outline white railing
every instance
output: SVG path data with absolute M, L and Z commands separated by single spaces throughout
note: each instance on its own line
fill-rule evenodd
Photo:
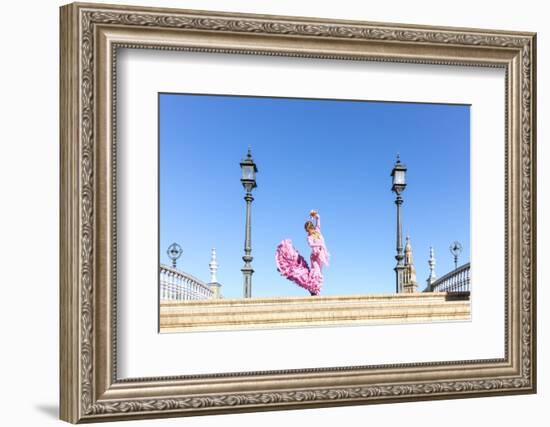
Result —
M 470 292 L 470 263 L 467 263 L 446 274 L 431 284 L 431 292 Z
M 160 285 L 160 300 L 184 300 L 207 299 L 212 298 L 214 294 L 213 290 L 205 283 L 191 275 L 171 267 L 161 264 L 159 273 Z

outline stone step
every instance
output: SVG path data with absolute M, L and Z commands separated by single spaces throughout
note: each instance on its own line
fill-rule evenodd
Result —
M 469 299 L 469 292 L 459 292 L 455 293 L 439 292 L 419 293 L 383 294 L 332 296 L 326 296 L 280 297 L 244 298 L 220 299 L 182 300 L 161 300 L 161 305 L 166 307 L 184 304 L 187 306 L 236 306 L 251 305 L 274 304 L 298 304 L 309 303 L 313 298 L 319 302 L 372 302 L 391 301 L 395 302 L 406 301 L 442 301 L 452 299 L 458 299 L 460 300 Z
M 414 322 L 458 320 L 470 320 L 470 306 L 469 293 L 457 294 L 437 293 L 419 293 L 413 294 L 363 295 L 339 297 L 300 297 L 216 300 L 163 301 L 160 310 L 161 332 L 196 330 L 243 329 L 269 327 L 310 326 L 333 324 L 351 324 L 407 323 Z

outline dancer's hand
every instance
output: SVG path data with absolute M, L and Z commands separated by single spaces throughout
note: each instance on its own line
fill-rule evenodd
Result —
M 310 212 L 310 216 L 313 217 L 317 217 L 318 215 L 318 214 L 315 210 L 311 210 Z

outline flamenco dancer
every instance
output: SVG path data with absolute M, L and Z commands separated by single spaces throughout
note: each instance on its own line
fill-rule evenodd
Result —
M 311 249 L 310 262 L 309 266 L 303 256 L 294 248 L 290 239 L 283 240 L 277 247 L 275 257 L 277 268 L 281 275 L 299 286 L 304 288 L 310 292 L 311 296 L 315 296 L 319 295 L 323 283 L 322 266 L 328 266 L 329 256 L 321 231 L 320 215 L 313 209 L 310 213 L 310 218 L 304 225 L 307 235 L 307 241 Z M 314 217 L 315 225 L 311 222 Z

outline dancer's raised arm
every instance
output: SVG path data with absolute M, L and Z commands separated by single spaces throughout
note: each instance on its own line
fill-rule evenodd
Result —
M 313 210 L 311 211 L 310 212 L 310 216 L 314 217 L 316 221 L 316 229 L 320 231 L 321 227 L 321 224 L 320 217 L 317 211 Z

